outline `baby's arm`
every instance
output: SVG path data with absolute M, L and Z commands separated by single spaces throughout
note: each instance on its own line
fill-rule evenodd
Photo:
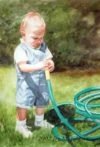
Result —
M 43 61 L 39 62 L 38 63 L 33 65 L 34 64 L 28 64 L 26 63 L 28 62 L 25 61 L 17 63 L 21 71 L 26 72 L 31 72 L 39 70 L 43 70 L 48 67 L 48 62 L 47 61 Z
M 26 54 L 24 50 L 22 48 L 18 47 L 17 47 L 14 53 L 14 58 L 15 62 L 18 66 L 22 72 L 32 72 L 38 70 L 45 70 L 43 69 L 47 68 L 48 64 L 47 65 L 47 61 L 41 61 L 36 64 L 27 64 L 28 59 Z

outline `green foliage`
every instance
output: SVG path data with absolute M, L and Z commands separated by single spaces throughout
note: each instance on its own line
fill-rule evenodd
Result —
M 50 19 L 48 25 L 48 42 L 52 50 L 54 55 L 54 59 L 56 64 L 56 67 L 57 69 L 62 68 L 62 69 L 66 68 L 66 65 L 69 65 L 69 59 L 71 62 L 71 58 L 73 58 L 70 53 L 74 51 L 76 53 L 75 47 L 76 49 L 77 45 L 77 42 L 75 41 L 75 37 L 77 37 L 76 30 L 77 29 L 76 26 L 80 19 L 81 15 L 77 10 L 66 7 L 66 9 L 62 8 L 64 7 L 56 7 L 56 9 L 52 10 L 50 17 Z M 73 63 L 77 63 L 78 62 L 74 60 Z M 77 57 L 78 59 L 78 56 Z
M 95 0 L 90 0 L 84 1 L 78 0 L 77 2 L 74 0 L 69 1 L 67 0 L 53 0 L 55 1 L 49 0 L 42 0 L 38 1 L 34 0 L 27 1 L 29 0 L 8 0 L 10 1 L 4 0 L 0 0 L 0 55 L 0 63 L 3 64 L 12 64 L 13 62 L 13 55 L 14 49 L 19 42 L 20 35 L 19 32 L 19 27 L 22 17 L 28 12 L 34 9 L 40 12 L 44 17 L 47 24 L 47 33 L 45 38 L 47 43 L 53 54 L 56 67 L 56 70 L 60 69 L 65 69 L 68 67 L 92 67 L 99 67 L 100 65 L 97 58 L 98 53 L 96 51 L 100 46 L 99 44 L 99 40 L 97 35 L 98 29 L 99 24 L 100 24 L 99 20 L 99 15 L 100 5 L 99 0 L 93 1 Z M 92 23 L 90 23 L 92 18 Z M 94 55 L 95 53 L 95 58 L 94 59 Z M 90 13 L 91 11 L 92 15 Z M 95 52 L 94 51 L 95 48 Z

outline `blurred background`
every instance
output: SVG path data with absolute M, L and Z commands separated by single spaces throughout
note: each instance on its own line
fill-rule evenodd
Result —
M 10 1 L 4 0 L 0 0 L 0 65 L 5 64 L 9 65 L 13 64 L 13 55 L 14 49 L 19 42 L 20 35 L 19 32 L 19 25 L 22 18 L 26 13 L 34 9 L 40 12 L 43 16 L 47 24 L 47 33 L 45 37 L 45 39 L 54 56 L 54 60 L 56 65 L 56 71 L 60 71 L 73 68 L 88 69 L 92 68 L 93 69 L 99 69 L 100 65 L 100 0 L 69 0 L 38 0 L 40 1 L 32 0 L 8 0 Z

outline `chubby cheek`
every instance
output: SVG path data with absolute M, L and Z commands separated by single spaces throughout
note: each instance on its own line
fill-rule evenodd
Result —
M 36 48 L 40 46 L 43 41 L 44 40 L 35 40 L 31 37 L 29 36 L 25 36 L 24 38 L 25 42 L 31 46 L 32 47 L 36 47 Z
M 27 41 L 30 43 L 34 42 L 32 41 L 34 40 L 30 37 L 27 37 Z
M 33 39 L 27 36 L 26 38 L 25 36 L 25 40 L 29 45 L 30 43 L 30 45 L 35 43 Z

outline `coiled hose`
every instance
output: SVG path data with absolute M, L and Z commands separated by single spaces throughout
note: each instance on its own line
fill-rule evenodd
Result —
M 56 103 L 55 98 L 53 93 L 52 84 L 51 84 L 49 71 L 48 70 L 44 73 L 46 73 L 47 86 L 48 86 L 49 93 L 51 104 L 52 102 L 53 109 L 55 112 L 60 121 L 60 123 L 55 125 L 55 126 L 52 130 L 53 135 L 59 140 L 63 141 L 79 139 L 79 138 L 84 139 L 90 141 L 96 140 L 100 140 L 100 114 L 99 109 L 100 111 L 100 87 L 90 87 L 83 90 L 78 93 L 74 96 L 74 104 L 69 104 L 75 107 L 75 114 L 79 117 L 72 118 L 74 119 L 69 120 L 69 118 L 65 117 L 62 113 L 58 104 Z M 78 122 L 85 122 L 85 121 L 91 124 L 92 122 L 92 126 L 88 129 L 84 131 L 79 131 L 73 124 L 77 123 Z M 70 135 L 66 134 L 67 130 L 68 130 L 71 132 Z M 66 103 L 62 105 L 70 105 Z M 98 132 L 99 132 L 99 133 L 95 133 Z M 64 132 L 66 133 L 63 133 Z

